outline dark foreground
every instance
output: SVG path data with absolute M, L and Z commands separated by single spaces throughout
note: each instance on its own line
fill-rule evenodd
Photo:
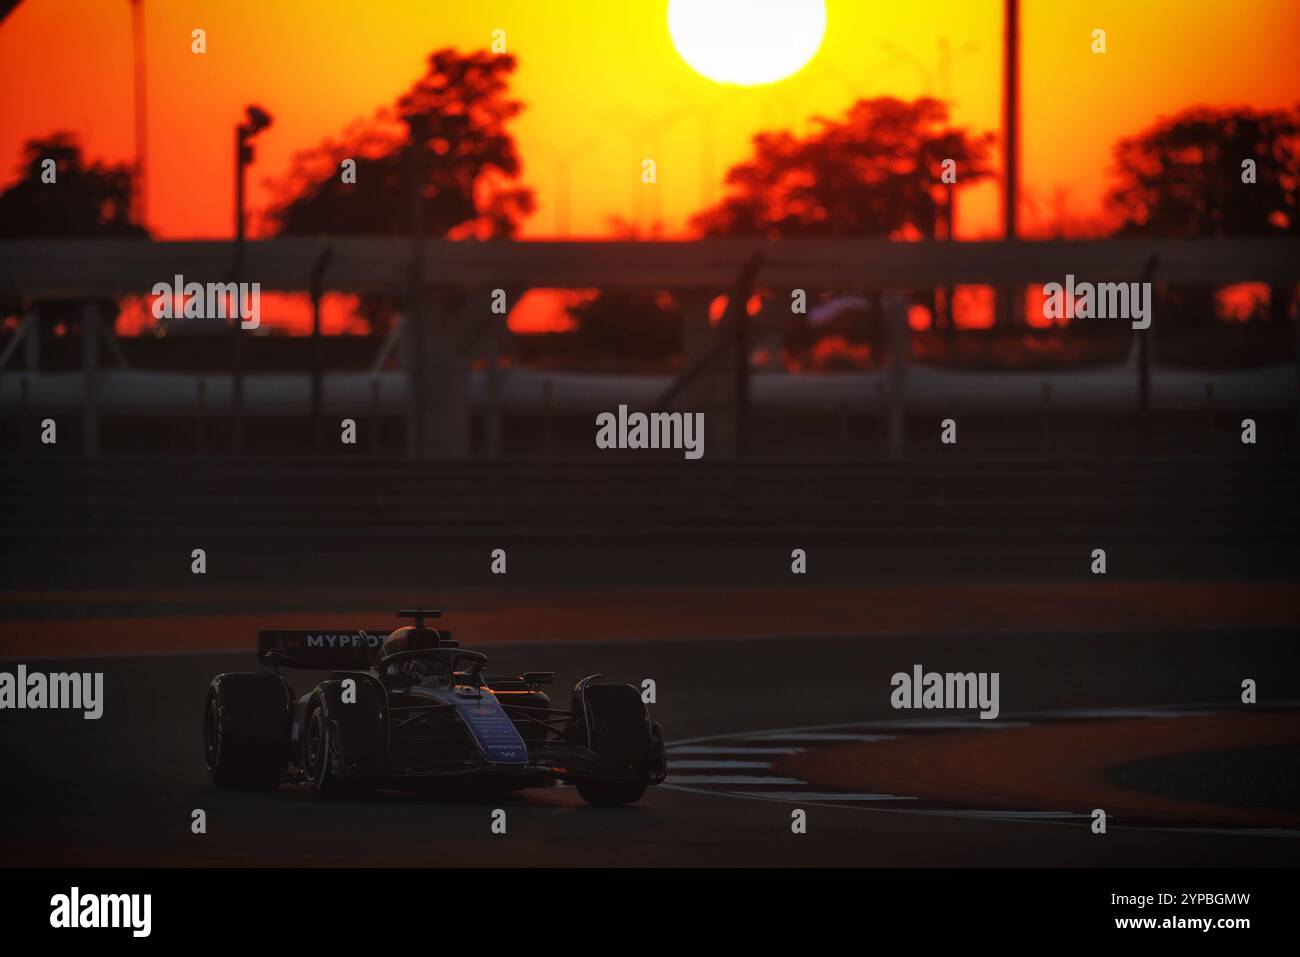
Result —
M 1105 836 L 1091 833 L 1086 819 L 1009 819 L 998 814 L 998 781 L 987 782 L 989 814 L 920 812 L 822 800 L 738 797 L 750 787 L 698 788 L 699 775 L 770 774 L 760 767 L 736 771 L 715 753 L 701 765 L 689 750 L 670 755 L 671 786 L 655 788 L 641 804 L 625 809 L 588 808 L 567 788 L 525 792 L 517 797 L 481 801 L 383 793 L 365 801 L 330 803 L 289 788 L 257 793 L 213 790 L 205 779 L 200 752 L 200 712 L 206 683 L 217 671 L 250 668 L 252 655 L 185 655 L 24 661 L 30 668 L 103 670 L 106 688 L 105 717 L 93 722 L 69 712 L 10 712 L 1 747 L 8 784 L 0 790 L 0 865 L 546 865 L 1169 866 L 1288 865 L 1300 864 L 1300 838 L 1291 830 L 1162 828 L 1179 821 L 1113 822 Z M 1002 722 L 1050 711 L 1204 705 L 1237 711 L 1240 678 L 1257 677 L 1264 705 L 1300 698 L 1300 671 L 1291 631 L 1147 632 L 1090 637 L 1052 635 L 800 638 L 657 640 L 490 647 L 494 666 L 556 669 L 561 690 L 590 670 L 633 681 L 654 678 L 659 699 L 652 708 L 671 742 L 775 730 L 797 735 L 812 727 L 942 718 L 969 721 L 974 714 L 894 711 L 889 704 L 890 674 L 916 663 L 942 670 L 1000 671 Z M 1229 807 L 1279 804 L 1278 769 L 1295 766 L 1292 747 L 1257 761 L 1221 749 L 1199 759 L 1204 774 L 1233 771 L 1238 786 L 1210 788 L 1210 799 Z M 1205 799 L 1205 790 L 1179 795 L 1186 771 L 1155 774 L 1148 768 L 1119 774 L 1125 788 L 1175 790 L 1174 798 Z M 808 810 L 807 834 L 791 834 L 791 809 Z M 207 834 L 190 833 L 193 810 L 206 811 Z M 492 810 L 506 810 L 507 833 L 490 830 Z

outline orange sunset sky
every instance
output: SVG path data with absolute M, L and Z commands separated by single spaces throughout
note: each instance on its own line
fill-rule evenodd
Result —
M 807 66 L 789 80 L 754 88 L 721 86 L 695 73 L 675 52 L 667 30 L 666 0 L 220 0 L 145 0 L 148 55 L 148 227 L 162 238 L 225 237 L 232 231 L 232 130 L 246 102 L 262 103 L 274 116 L 274 126 L 259 138 L 249 186 L 254 235 L 272 195 L 266 182 L 287 172 L 292 155 L 390 102 L 422 73 L 426 54 L 439 47 L 487 48 L 494 29 L 505 29 L 508 49 L 520 59 L 513 90 L 528 106 L 513 126 L 525 164 L 524 181 L 536 190 L 539 208 L 523 227 L 524 237 L 553 237 L 565 223 L 554 161 L 567 155 L 573 183 L 566 235 L 609 235 L 611 216 L 634 220 L 643 233 L 660 220 L 666 236 L 682 235 L 689 215 L 717 198 L 725 169 L 748 154 L 748 138 L 760 128 L 800 126 L 814 113 L 837 114 L 856 96 L 933 94 L 952 99 L 956 121 L 981 131 L 1000 129 L 1002 0 L 827 0 L 828 24 L 823 45 Z M 1300 2 L 1293 0 L 1022 0 L 1023 231 L 1046 231 L 1062 214 L 1081 232 L 1100 217 L 1112 146 L 1118 138 L 1193 103 L 1281 108 L 1300 100 Z M 129 163 L 133 153 L 131 16 L 129 0 L 24 0 L 0 26 L 0 186 L 12 182 L 24 140 L 63 129 L 76 132 L 91 158 Z M 968 239 L 997 234 L 998 189 L 989 183 L 962 193 L 959 234 Z M 657 159 L 659 185 L 638 187 L 642 157 Z M 192 54 L 190 34 L 196 26 L 207 30 L 208 53 Z M 1089 52 L 1091 31 L 1107 30 L 1108 53 Z

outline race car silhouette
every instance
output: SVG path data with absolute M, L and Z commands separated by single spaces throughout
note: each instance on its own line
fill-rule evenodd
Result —
M 588 803 L 607 805 L 632 803 L 667 775 L 663 735 L 634 685 L 598 682 L 600 675 L 585 676 L 574 688 L 569 710 L 554 709 L 541 686 L 554 681 L 553 671 L 501 676 L 485 675 L 486 655 L 461 648 L 449 633 L 425 626 L 425 619 L 440 617 L 440 612 L 420 609 L 397 612 L 415 622 L 392 631 L 260 631 L 257 655 L 262 672 L 219 674 L 210 683 L 204 709 L 204 751 L 206 768 L 216 786 L 272 787 L 288 781 L 309 787 L 322 796 L 358 795 L 374 788 L 430 789 L 487 794 L 562 783 L 573 784 Z M 281 672 L 281 667 L 333 672 L 300 697 Z

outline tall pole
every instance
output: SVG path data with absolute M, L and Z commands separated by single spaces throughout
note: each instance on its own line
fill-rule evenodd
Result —
M 1009 242 L 1017 239 L 1019 119 L 1019 92 L 1018 57 L 1019 39 L 1018 20 L 1019 0 L 1005 0 L 1004 84 L 1003 109 L 1003 217 L 1004 237 Z M 1002 287 L 997 322 L 1004 328 L 1012 326 L 1016 319 L 1017 288 Z
M 554 169 L 556 188 L 555 233 L 557 237 L 568 235 L 570 219 L 570 171 L 568 162 L 557 161 L 553 164 Z
M 429 331 L 426 327 L 424 300 L 425 223 L 424 194 L 425 160 L 424 151 L 428 133 L 427 120 L 417 113 L 409 118 L 410 143 L 408 153 L 411 212 L 411 279 L 406 330 L 408 353 L 408 456 L 424 458 L 429 452 L 426 421 L 428 412 L 427 404 L 428 370 L 427 340 Z
M 236 170 L 235 193 L 235 272 L 237 281 L 242 271 L 244 256 L 245 232 L 245 207 L 246 169 L 248 158 L 248 149 L 246 143 L 246 132 L 242 126 L 237 126 L 235 132 L 235 162 Z
M 589 138 L 568 151 L 558 154 L 553 154 L 545 150 L 540 150 L 543 156 L 552 163 L 555 185 L 555 236 L 560 237 L 569 235 L 571 220 L 571 194 L 572 166 L 576 161 L 600 144 L 595 138 Z
M 313 267 L 311 278 L 312 322 L 311 336 L 312 350 L 311 407 L 313 449 L 318 454 L 322 451 L 324 439 L 323 418 L 323 380 L 324 366 L 321 306 L 324 289 L 324 277 L 332 256 L 331 247 L 325 246 Z
M 134 221 L 144 227 L 147 215 L 146 182 L 147 140 L 147 107 L 145 51 L 146 47 L 143 0 L 131 0 L 133 36 L 134 74 L 134 119 L 135 161 L 133 199 L 134 203 Z
M 946 185 L 945 217 L 946 221 L 946 241 L 951 242 L 955 241 L 955 234 L 957 214 L 955 202 L 956 198 L 956 184 L 950 183 Z M 943 327 L 945 332 L 951 335 L 955 330 L 955 319 L 953 309 L 953 298 L 956 288 L 952 285 L 944 285 L 942 289 L 943 313 Z M 934 318 L 938 319 L 938 310 L 936 309 Z
M 242 124 L 235 129 L 235 160 L 236 172 L 235 195 L 235 229 L 234 282 L 239 296 L 238 285 L 242 280 L 244 267 L 245 225 L 245 172 L 250 150 L 246 142 L 246 130 Z M 232 324 L 232 362 L 231 397 L 232 449 L 235 454 L 242 453 L 243 385 L 243 357 L 242 328 L 240 313 L 236 308 Z
M 236 125 L 234 138 L 235 154 L 235 231 L 233 280 L 237 285 L 237 301 L 243 300 L 238 285 L 242 283 L 245 266 L 245 201 L 247 168 L 254 158 L 252 138 L 272 124 L 272 117 L 261 107 L 250 104 L 245 109 L 246 119 Z M 232 369 L 231 392 L 232 426 L 232 447 L 235 454 L 242 452 L 243 385 L 244 361 L 242 339 L 242 310 L 236 307 L 233 311 L 232 334 Z
M 627 136 L 631 148 L 632 168 L 629 215 L 633 234 L 644 204 L 640 201 L 644 192 L 640 178 L 640 164 L 644 159 L 653 158 L 657 163 L 661 158 L 662 134 L 682 117 L 687 111 L 681 109 L 669 112 L 656 120 L 632 108 L 624 108 L 620 114 L 606 118 Z M 651 196 L 647 232 L 652 232 L 657 217 L 661 218 L 662 202 L 660 193 L 657 188 Z M 630 118 L 624 123 L 623 116 Z
M 1018 127 L 1019 105 L 1018 50 L 1019 43 L 1018 20 L 1018 0 L 1006 0 L 1003 123 L 1004 155 L 1004 200 L 1003 209 L 1004 233 L 1007 240 L 1017 239 L 1017 195 L 1019 131 Z
M 700 186 L 699 209 L 707 208 L 715 184 L 714 173 L 716 106 L 700 106 L 698 101 L 674 87 L 670 92 L 698 119 L 700 131 Z

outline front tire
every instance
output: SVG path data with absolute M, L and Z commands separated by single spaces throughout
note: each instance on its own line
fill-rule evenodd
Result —
M 337 725 L 328 716 L 322 703 L 318 700 L 313 702 L 304 725 L 302 752 L 302 765 L 305 779 L 314 792 L 320 797 L 329 799 L 360 796 L 367 790 L 364 786 L 339 778 L 334 762 L 338 754 L 339 738 Z
M 590 804 L 608 806 L 629 804 L 638 800 L 644 795 L 652 776 L 650 766 L 654 748 L 654 730 L 639 690 L 630 684 L 588 684 L 578 703 L 584 710 L 583 720 L 589 745 L 598 755 L 609 772 L 627 776 L 610 779 L 602 778 L 575 781 L 580 796 Z
M 204 755 L 206 771 L 217 787 L 273 787 L 280 783 L 287 764 L 291 705 L 291 694 L 277 675 L 229 673 L 217 676 L 210 685 L 205 701 L 204 718 Z

